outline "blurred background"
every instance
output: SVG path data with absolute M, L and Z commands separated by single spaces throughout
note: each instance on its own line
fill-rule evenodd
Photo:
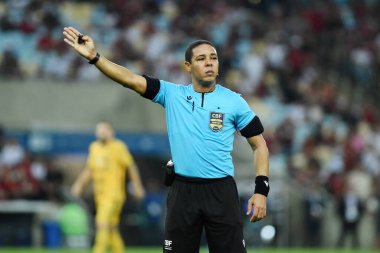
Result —
M 259 223 L 251 224 L 244 218 L 246 243 L 250 247 L 333 247 L 380 249 L 380 70 L 380 0 L 233 0 L 229 1 L 151 0 L 111 0 L 105 1 L 87 0 L 0 0 L 0 247 L 88 247 L 93 241 L 93 205 L 90 187 L 81 201 L 72 199 L 68 190 L 84 165 L 89 143 L 94 140 L 93 128 L 100 119 L 110 121 L 116 129 L 118 137 L 126 142 L 135 158 L 148 194 L 141 203 L 129 197 L 123 211 L 121 229 L 126 245 L 160 245 L 163 238 L 166 188 L 162 184 L 163 173 L 162 166 L 170 156 L 163 109 L 105 78 L 97 69 L 75 54 L 63 41 L 62 30 L 64 26 L 73 26 L 94 38 L 100 54 L 141 74 L 145 73 L 168 81 L 186 84 L 190 81 L 183 69 L 184 51 L 189 42 L 199 38 L 211 40 L 219 51 L 220 67 L 219 83 L 241 94 L 260 117 L 265 127 L 265 137 L 270 150 L 271 190 L 268 200 L 268 217 Z M 254 188 L 254 174 L 251 151 L 245 139 L 237 134 L 234 146 L 235 177 L 237 181 L 243 209 Z

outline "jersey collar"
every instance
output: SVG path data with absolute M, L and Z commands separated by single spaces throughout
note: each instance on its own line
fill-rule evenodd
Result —
M 195 91 L 193 84 L 192 83 L 188 86 L 190 86 L 189 89 L 190 87 L 193 92 L 194 93 L 203 94 L 201 93 L 208 94 L 213 93 L 217 91 L 219 87 L 219 84 L 215 84 L 215 86 L 213 90 L 208 92 L 199 92 Z

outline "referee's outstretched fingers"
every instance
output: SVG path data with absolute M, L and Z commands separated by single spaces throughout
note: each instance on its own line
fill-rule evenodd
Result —
M 88 59 L 89 60 L 93 59 L 96 55 L 96 53 L 95 44 L 90 36 L 85 35 L 81 34 L 78 30 L 72 27 L 64 27 L 63 32 L 64 37 L 64 41 L 72 47 L 82 56 Z

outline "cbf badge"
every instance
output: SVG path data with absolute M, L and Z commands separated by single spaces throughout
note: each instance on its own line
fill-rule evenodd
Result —
M 215 112 L 211 112 L 210 115 L 210 127 L 212 131 L 216 132 L 220 131 L 223 127 L 224 119 L 224 115 L 223 113 Z

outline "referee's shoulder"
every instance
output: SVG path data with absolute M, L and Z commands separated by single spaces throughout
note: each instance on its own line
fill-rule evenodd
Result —
M 234 91 L 229 88 L 226 87 L 222 85 L 218 85 L 220 86 L 220 89 L 223 95 L 228 96 L 230 98 L 235 98 L 239 99 L 243 97 L 242 96 L 241 94 Z
M 159 79 L 161 85 L 165 85 L 167 88 L 172 89 L 181 89 L 186 90 L 184 89 L 189 89 L 191 85 L 190 84 L 180 83 L 176 83 L 169 81 L 160 79 L 160 81 Z

